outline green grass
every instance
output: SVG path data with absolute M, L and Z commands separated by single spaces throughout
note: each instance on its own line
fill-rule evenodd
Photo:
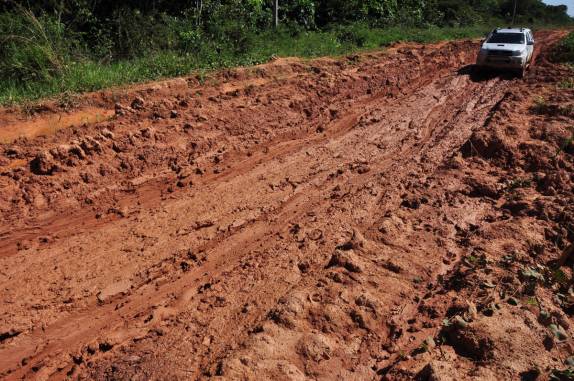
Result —
M 574 64 L 574 32 L 571 32 L 568 36 L 561 41 L 556 47 L 552 55 L 552 59 L 557 62 L 572 64 Z
M 574 32 L 572 32 L 564 38 L 555 48 L 552 54 L 552 60 L 556 62 L 564 63 L 572 67 L 574 64 Z M 558 87 L 562 89 L 570 89 L 574 88 L 574 78 L 566 78 L 559 82 Z
M 271 32 L 249 36 L 249 43 L 238 51 L 235 47 L 218 47 L 220 53 L 216 53 L 215 44 L 208 44 L 199 51 L 193 54 L 170 51 L 158 52 L 145 57 L 105 64 L 87 60 L 68 63 L 60 75 L 48 79 L 23 81 L 7 80 L 0 82 L 0 105 L 12 105 L 55 96 L 64 93 L 77 93 L 94 91 L 114 86 L 148 81 L 190 74 L 195 71 L 206 71 L 238 66 L 247 66 L 265 62 L 274 56 L 282 57 L 295 56 L 309 58 L 324 56 L 338 56 L 366 50 L 379 49 L 395 42 L 402 41 L 425 43 L 482 36 L 491 29 L 490 25 L 459 28 L 400 28 L 372 29 L 360 23 L 348 26 L 337 27 L 324 31 L 301 32 L 294 35 L 288 30 L 281 30 L 276 33 Z

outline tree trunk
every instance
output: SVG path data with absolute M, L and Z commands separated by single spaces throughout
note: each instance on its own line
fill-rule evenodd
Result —
M 279 0 L 272 0 L 273 2 L 273 22 L 274 28 L 278 28 L 279 22 L 278 12 L 279 8 Z
M 203 0 L 196 0 L 196 24 L 198 27 L 201 23 L 201 18 L 203 7 Z

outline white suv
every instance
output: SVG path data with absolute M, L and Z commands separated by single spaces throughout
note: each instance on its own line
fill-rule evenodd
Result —
M 490 33 L 482 45 L 477 60 L 477 68 L 509 69 L 518 72 L 519 76 L 523 76 L 532 59 L 534 50 L 534 38 L 531 30 L 524 28 L 514 28 L 504 29 L 498 28 Z

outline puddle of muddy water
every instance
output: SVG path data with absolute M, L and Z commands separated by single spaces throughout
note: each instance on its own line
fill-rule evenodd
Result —
M 21 137 L 33 138 L 42 135 L 51 135 L 60 130 L 77 126 L 94 124 L 108 120 L 114 116 L 115 110 L 100 108 L 87 108 L 80 111 L 71 113 L 51 113 L 36 117 L 30 120 L 19 120 L 9 121 L 0 126 L 0 143 L 10 143 Z

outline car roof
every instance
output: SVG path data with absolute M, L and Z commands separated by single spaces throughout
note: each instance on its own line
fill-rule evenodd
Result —
M 530 30 L 531 29 L 523 28 L 498 28 L 494 31 L 497 33 L 517 33 L 521 34 L 522 33 L 529 32 Z

